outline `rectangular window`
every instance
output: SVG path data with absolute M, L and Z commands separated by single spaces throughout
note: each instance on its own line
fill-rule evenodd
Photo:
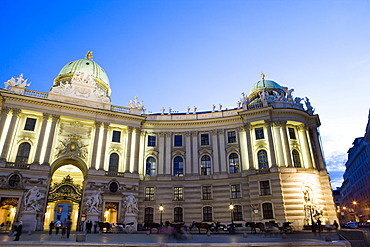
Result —
M 183 222 L 183 208 L 179 207 L 175 207 L 174 210 L 174 222 Z
M 174 135 L 174 146 L 177 147 L 181 147 L 183 146 L 182 141 L 182 135 Z
M 290 139 L 296 139 L 295 131 L 294 128 L 288 128 L 289 135 Z
M 156 136 L 150 135 L 148 137 L 148 146 L 151 147 L 155 147 L 156 145 Z
M 236 185 L 231 185 L 231 198 L 234 199 L 241 198 L 241 192 L 240 185 L 238 184 L 234 184 Z
M 204 207 L 203 208 L 203 221 L 206 222 L 212 222 L 213 220 L 212 211 L 212 207 L 208 206 Z
M 235 205 L 233 211 L 233 220 L 236 221 L 242 221 L 243 219 L 242 211 L 242 207 L 239 205 Z
M 261 128 L 255 128 L 255 133 L 257 141 L 259 139 L 264 139 L 264 134 L 262 126 Z
M 236 140 L 236 131 L 229 131 L 228 133 L 227 131 L 228 143 L 234 143 L 238 142 Z
M 272 219 L 274 218 L 273 213 L 273 208 L 271 203 L 263 203 L 262 206 L 263 219 Z
M 154 187 L 146 187 L 145 190 L 145 201 L 154 201 Z
M 264 181 L 260 181 L 260 195 L 263 196 L 267 195 L 271 195 L 270 186 L 270 181 L 268 180 Z
M 118 131 L 113 130 L 112 137 L 112 142 L 118 142 L 119 144 L 121 136 L 121 133 L 122 132 Z
M 202 199 L 205 200 L 211 200 L 212 198 L 212 193 L 211 186 L 202 186 Z
M 36 123 L 36 119 L 32 118 L 27 118 L 26 121 L 25 125 L 24 130 L 33 131 L 34 131 Z
M 209 145 L 209 134 L 201 134 L 201 146 L 208 145 Z
M 174 201 L 182 201 L 183 199 L 183 188 L 181 187 L 174 187 Z
M 145 207 L 144 214 L 144 223 L 153 223 L 154 215 L 154 209 L 151 207 L 147 207 L 146 209 Z

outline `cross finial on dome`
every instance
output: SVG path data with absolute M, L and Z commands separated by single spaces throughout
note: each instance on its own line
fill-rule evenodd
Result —
M 263 81 L 265 78 L 265 74 L 262 72 L 260 76 L 262 79 Z
M 90 60 L 93 56 L 92 55 L 92 51 L 88 51 L 86 55 L 86 59 Z

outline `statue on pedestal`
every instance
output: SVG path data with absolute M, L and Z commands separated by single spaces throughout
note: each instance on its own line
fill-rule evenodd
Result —
M 138 211 L 137 199 L 131 194 L 125 198 L 124 199 L 124 208 L 126 213 L 136 214 Z
M 41 209 L 38 202 L 39 202 L 40 199 L 44 198 L 44 196 L 39 190 L 37 186 L 35 186 L 27 192 L 24 198 L 25 210 L 28 211 L 32 211 L 36 212 L 41 210 Z
M 100 188 L 98 192 L 96 192 L 90 196 L 87 197 L 87 201 L 86 204 L 88 207 L 88 212 L 99 213 L 100 213 L 100 210 L 98 209 L 99 205 L 102 203 L 101 192 L 101 191 Z

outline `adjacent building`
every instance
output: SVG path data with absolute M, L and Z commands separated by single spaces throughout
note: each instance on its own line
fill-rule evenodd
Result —
M 23 217 L 32 210 L 36 216 L 36 230 L 48 229 L 50 221 L 72 219 L 73 230 L 81 226 L 94 213 L 99 221 L 115 223 L 125 221 L 126 199 L 129 195 L 136 200 L 138 209 L 134 216 L 139 224 L 164 221 L 189 223 L 194 221 L 230 223 L 261 222 L 292 222 L 295 229 L 301 229 L 319 217 L 323 223 L 332 223 L 337 217 L 328 174 L 326 170 L 318 129 L 320 125 L 319 117 L 314 112 L 308 98 L 293 97 L 292 90 L 264 77 L 252 86 L 249 93 L 236 98 L 237 108 L 212 107 L 209 111 L 199 111 L 195 108 L 180 112 L 162 109 L 159 113 L 145 114 L 145 107 L 136 97 L 125 107 L 112 105 L 110 96 L 111 90 L 107 74 L 92 58 L 90 51 L 84 59 L 69 62 L 61 69 L 48 93 L 29 90 L 27 82 L 22 75 L 5 82 L 5 89 L 1 89 L 0 150 L 0 222 L 12 222 Z M 97 194 L 101 196 L 92 213 L 91 198 Z M 37 189 L 40 195 L 30 202 L 30 191 Z
M 342 199 L 342 213 L 344 216 L 344 221 L 366 222 L 366 221 L 370 220 L 370 151 L 370 113 L 364 137 L 360 137 L 355 139 L 352 146 L 348 151 L 348 159 L 345 165 L 346 169 L 343 176 L 344 180 L 340 190 Z

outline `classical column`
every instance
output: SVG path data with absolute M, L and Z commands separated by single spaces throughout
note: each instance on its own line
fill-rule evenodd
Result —
M 307 163 L 308 168 L 313 168 L 312 160 L 309 148 L 309 145 L 306 130 L 306 126 L 302 124 L 303 125 L 298 126 L 297 130 L 298 129 L 301 136 L 303 140 L 303 143 L 300 144 L 303 146 L 304 154 L 306 156 L 302 157 L 307 161 Z
M 124 172 L 130 172 L 130 164 L 131 148 L 132 132 L 133 128 L 131 127 L 127 127 L 126 132 L 126 149 L 125 153 L 126 155 L 124 165 Z
M 5 108 L 2 108 L 1 113 L 0 128 L 0 137 L 1 137 L 3 132 L 4 132 L 5 123 L 7 119 L 8 113 L 9 113 L 11 109 L 7 107 L 3 107 Z
M 194 174 L 198 174 L 199 176 L 199 163 L 198 159 L 199 157 L 198 150 L 199 145 L 198 140 L 198 133 L 197 131 L 193 131 L 191 132 L 192 138 L 192 144 L 193 150 L 192 155 L 193 155 L 192 173 Z
M 101 122 L 96 121 L 95 124 L 95 128 L 94 141 L 93 146 L 92 157 L 89 170 L 90 169 L 96 169 L 96 161 L 98 149 L 98 147 L 100 132 Z
M 185 139 L 185 146 L 186 154 L 185 169 L 184 174 L 191 174 L 191 163 L 192 165 L 191 158 L 191 133 L 192 132 L 188 131 L 184 133 Z
M 288 135 L 287 133 L 287 129 L 286 122 L 285 120 L 284 122 L 282 122 L 283 141 L 284 145 L 285 157 L 287 163 L 287 167 L 293 167 L 292 159 L 291 154 Z
M 1 153 L 1 157 L 0 158 L 3 160 L 7 160 L 8 151 L 9 151 L 10 144 L 12 140 L 13 135 L 16 124 L 17 119 L 21 110 L 14 108 L 12 110 L 12 115 L 8 131 L 7 132 L 4 144 L 3 149 Z
M 247 165 L 248 163 L 247 161 L 248 153 L 246 136 L 246 132 L 245 127 L 239 127 L 238 130 L 239 139 L 240 147 L 240 156 L 242 157 L 239 157 L 239 166 L 241 171 L 246 170 L 248 169 Z
M 276 159 L 274 146 L 274 142 L 272 134 L 272 128 L 271 126 L 272 122 L 270 121 L 266 121 L 267 130 L 268 138 L 269 149 L 270 153 L 271 161 L 271 165 L 272 167 L 276 167 Z
M 244 127 L 246 132 L 247 150 L 248 156 L 249 170 L 253 170 L 255 169 L 253 159 L 252 145 L 251 138 L 251 127 L 250 123 L 245 123 Z
M 133 137 L 133 142 L 134 142 L 132 146 L 133 150 L 131 161 L 131 166 L 133 169 L 131 170 L 130 168 L 130 172 L 137 173 L 138 171 L 138 163 L 139 145 L 140 144 L 139 139 L 141 130 L 138 128 L 134 128 Z
M 145 139 L 146 133 L 145 131 L 141 131 L 140 133 L 139 148 L 139 155 L 140 159 L 138 159 L 138 169 L 140 174 L 146 174 L 146 164 L 144 160 L 145 143 Z M 157 170 L 157 167 L 156 168 Z
M 99 166 L 99 170 L 104 170 L 105 157 L 106 153 L 107 137 L 108 130 L 109 124 L 110 123 L 104 123 L 103 136 L 101 150 L 100 162 Z
M 315 148 L 316 153 L 317 157 L 318 164 L 317 166 L 318 170 L 325 170 L 325 164 L 323 159 L 323 155 L 320 143 L 319 134 L 316 127 L 310 127 L 310 132 L 312 133 L 313 139 L 313 145 Z
M 58 121 L 60 116 L 58 115 L 52 115 L 52 122 L 51 124 L 49 136 L 46 149 L 45 155 L 43 163 L 43 165 L 50 165 L 49 160 L 50 162 L 51 151 L 53 143 L 53 141 L 55 136 L 55 132 L 57 121 Z
M 159 175 L 163 175 L 165 172 L 164 168 L 165 166 L 165 145 L 164 141 L 165 133 L 163 132 L 159 132 L 158 137 L 159 135 L 158 141 L 159 159 L 157 163 L 158 167 L 158 173 Z
M 277 156 L 278 164 L 276 164 L 280 167 L 282 166 L 286 166 L 284 160 L 284 156 L 282 144 L 282 140 L 280 130 L 282 123 L 280 122 L 274 122 L 274 126 L 275 140 L 277 151 L 278 158 Z
M 171 155 L 171 136 L 172 136 L 170 132 L 166 132 L 165 135 L 165 168 L 165 172 L 163 172 L 167 175 L 172 175 L 171 172 L 172 169 L 170 168 L 172 167 L 171 160 L 172 156 Z
M 219 142 L 220 156 L 220 160 L 221 172 L 223 173 L 227 173 L 227 169 L 228 165 L 226 161 L 226 152 L 225 135 L 225 131 L 223 130 L 218 130 L 219 138 Z
M 220 173 L 221 169 L 219 161 L 219 153 L 218 134 L 218 130 L 214 129 L 215 130 L 211 130 L 212 139 L 213 155 L 213 173 Z
M 45 113 L 43 113 L 43 120 L 41 126 L 41 127 L 37 144 L 35 155 L 34 159 L 33 164 L 39 164 L 40 162 L 40 157 L 42 149 L 42 147 L 45 135 L 46 125 L 47 127 L 47 122 L 49 118 L 49 114 Z

